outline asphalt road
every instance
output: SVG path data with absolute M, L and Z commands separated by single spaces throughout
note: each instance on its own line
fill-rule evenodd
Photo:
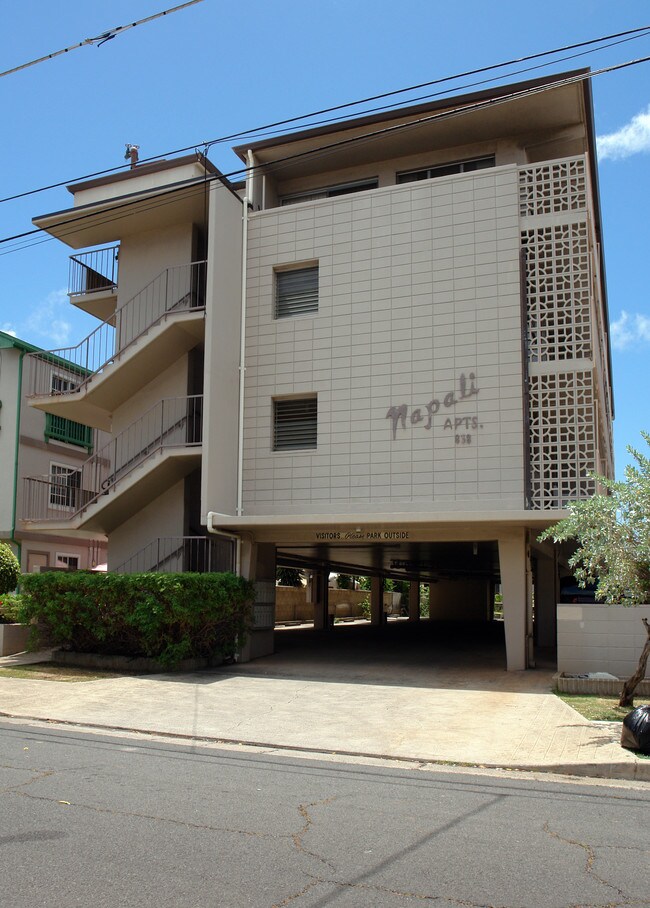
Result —
M 485 774 L 397 764 L 308 759 L 285 753 L 186 745 L 140 736 L 113 736 L 0 721 L 0 905 L 6 908 L 135 906 L 295 908 L 401 906 L 544 908 L 650 906 L 650 786 L 639 783 L 597 784 L 509 774 Z

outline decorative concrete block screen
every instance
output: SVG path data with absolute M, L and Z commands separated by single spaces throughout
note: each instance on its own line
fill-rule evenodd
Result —
M 591 357 L 590 279 L 588 249 L 587 227 L 584 223 L 564 224 L 522 231 L 522 240 L 526 263 L 526 286 L 529 356 L 532 363 Z
M 586 171 L 584 159 L 582 157 L 547 163 L 542 165 L 521 168 L 519 172 L 520 202 L 520 215 L 525 216 L 537 216 L 586 209 Z
M 650 620 L 650 604 L 633 607 L 620 606 L 559 604 L 557 610 L 558 671 L 569 674 L 581 674 L 597 672 L 607 672 L 621 678 L 628 678 L 635 669 L 646 639 L 646 632 L 641 620 L 644 616 Z
M 590 496 L 595 486 L 586 474 L 598 465 L 596 400 L 593 373 L 585 369 L 586 362 L 592 362 L 595 326 L 591 324 L 594 288 L 589 245 L 587 178 L 584 158 L 574 158 L 519 169 L 519 194 L 522 250 L 525 275 L 529 410 L 529 506 L 533 509 L 562 508 L 568 501 Z
M 593 401 L 593 381 L 591 372 L 569 372 L 530 376 L 530 478 L 534 509 L 563 508 L 569 501 L 589 497 L 594 491 L 594 482 L 586 473 L 594 467 L 596 430 Z

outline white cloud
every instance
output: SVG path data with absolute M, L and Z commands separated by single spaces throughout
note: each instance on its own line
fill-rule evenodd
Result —
M 597 137 L 597 144 L 598 156 L 600 160 L 625 158 L 640 152 L 650 152 L 650 105 L 646 110 L 636 115 L 624 126 L 616 132 Z
M 11 327 L 10 323 L 4 323 L 0 328 L 0 330 L 9 335 L 13 337 L 18 337 L 16 330 Z
M 650 342 L 650 317 L 638 313 L 631 315 L 622 309 L 621 316 L 617 320 L 611 323 L 610 330 L 611 341 L 614 348 L 618 350 L 622 350 L 637 342 Z
M 28 317 L 25 322 L 25 328 L 27 333 L 38 337 L 40 343 L 46 346 L 51 344 L 61 346 L 69 342 L 72 325 L 66 318 L 69 300 L 66 288 L 51 292 L 45 299 Z

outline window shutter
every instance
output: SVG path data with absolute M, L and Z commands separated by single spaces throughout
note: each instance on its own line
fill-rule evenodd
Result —
M 274 432 L 273 447 L 275 451 L 288 450 L 313 449 L 317 447 L 317 397 L 274 401 Z
M 276 272 L 276 294 L 275 317 L 281 318 L 305 314 L 318 311 L 318 266 L 309 268 Z

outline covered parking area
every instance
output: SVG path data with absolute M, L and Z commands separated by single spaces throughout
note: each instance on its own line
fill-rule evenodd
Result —
M 245 534 L 242 546 L 242 572 L 257 583 L 256 627 L 243 658 L 255 658 L 294 645 L 274 634 L 277 567 L 299 568 L 309 580 L 305 594 L 313 615 L 313 637 L 323 652 L 323 641 L 332 638 L 325 648 L 335 657 L 336 649 L 354 638 L 356 646 L 385 644 L 387 639 L 403 653 L 411 642 L 429 639 L 439 653 L 441 641 L 459 652 L 490 643 L 495 656 L 510 672 L 534 667 L 541 652 L 546 665 L 554 656 L 558 591 L 558 563 L 553 547 L 536 542 L 543 525 L 484 521 L 462 523 L 398 523 L 394 521 L 369 525 L 255 526 L 255 533 Z M 329 605 L 330 593 L 328 581 L 331 573 L 369 576 L 370 620 L 353 628 L 346 624 L 332 624 Z M 384 606 L 384 583 L 388 579 L 406 582 L 408 591 L 401 621 L 387 621 Z M 425 587 L 429 593 L 428 614 L 421 615 L 420 594 Z M 495 592 L 502 596 L 502 615 L 494 615 Z M 309 646 L 310 634 L 301 633 L 302 646 Z

